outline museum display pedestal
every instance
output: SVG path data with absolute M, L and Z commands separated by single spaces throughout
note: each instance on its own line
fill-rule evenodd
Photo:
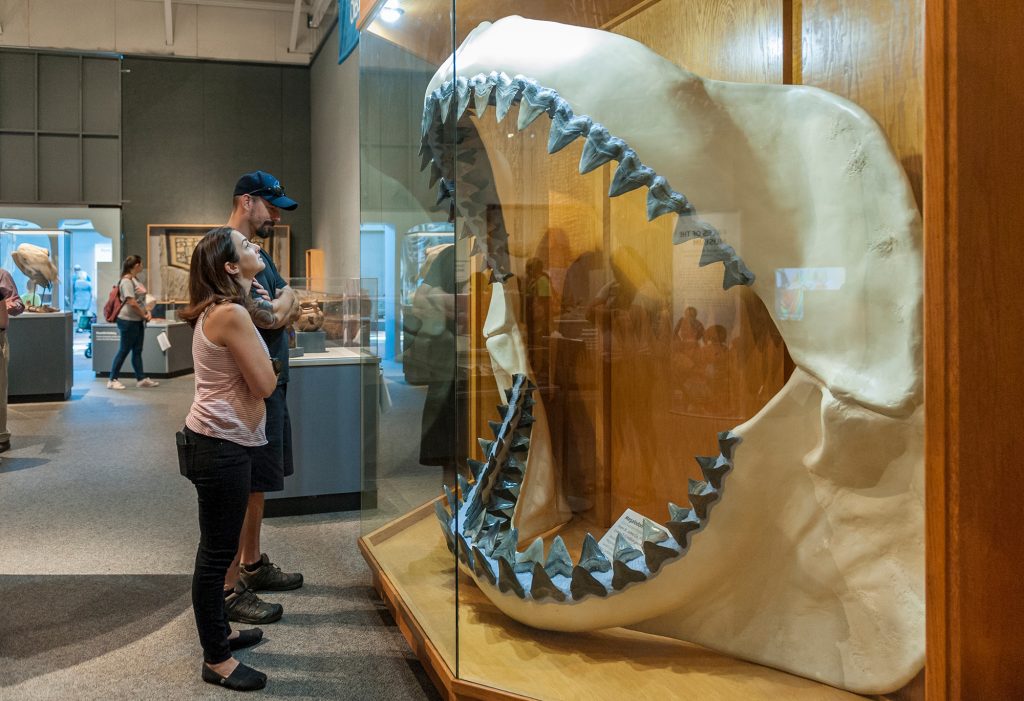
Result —
M 192 329 L 186 322 L 154 320 L 146 324 L 143 351 L 143 367 L 147 376 L 161 378 L 172 377 L 193 372 L 192 355 Z M 120 335 L 116 324 L 101 322 L 92 325 L 92 367 L 97 377 L 107 377 L 120 343 Z M 161 349 L 157 337 L 165 331 L 171 346 L 165 351 Z M 120 375 L 131 374 L 131 361 L 130 354 L 122 366 Z
M 635 697 L 641 688 L 644 698 L 690 698 L 747 701 L 774 699 L 855 700 L 863 697 L 790 674 L 729 657 L 694 645 L 621 628 L 588 633 L 559 633 L 528 628 L 504 616 L 467 577 L 460 575 L 457 593 L 454 556 L 447 550 L 431 502 L 360 538 L 359 547 L 372 572 L 374 585 L 444 699 L 559 699 L 618 700 Z M 459 677 L 454 676 L 457 644 Z M 458 596 L 458 624 L 454 614 Z
M 285 479 L 285 490 L 266 494 L 265 517 L 271 517 L 359 509 L 361 501 L 376 499 L 375 487 L 378 414 L 378 379 L 380 358 L 356 348 L 332 347 L 321 353 L 307 353 L 290 361 L 287 401 L 291 424 L 295 474 Z
M 62 401 L 70 398 L 73 378 L 73 343 L 72 314 L 68 312 L 49 313 L 26 313 L 10 319 L 8 333 L 9 352 L 8 379 L 8 398 L 9 402 Z

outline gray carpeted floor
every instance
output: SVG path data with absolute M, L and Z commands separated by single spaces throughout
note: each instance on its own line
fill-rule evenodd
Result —
M 71 402 L 10 405 L 12 448 L 0 461 L 0 699 L 226 698 L 231 694 L 199 681 L 201 658 L 188 595 L 197 535 L 194 488 L 177 473 L 173 437 L 191 402 L 192 375 L 165 381 L 156 389 L 111 391 L 91 374 L 87 361 L 78 358 Z M 408 462 L 412 449 L 395 441 L 383 440 L 381 506 L 361 519 L 357 512 L 272 519 L 264 523 L 263 547 L 286 571 L 303 571 L 307 585 L 293 592 L 265 596 L 285 606 L 283 621 L 265 627 L 265 641 L 238 657 L 271 678 L 261 697 L 324 699 L 435 699 L 439 697 L 370 585 L 369 574 L 355 544 L 359 534 L 403 512 L 437 490 L 439 474 Z M 416 420 L 422 400 L 414 387 L 394 386 L 395 411 L 383 417 L 383 436 Z

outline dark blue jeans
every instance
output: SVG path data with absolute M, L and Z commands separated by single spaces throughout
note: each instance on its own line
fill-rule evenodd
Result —
M 213 665 L 227 660 L 231 655 L 227 638 L 231 631 L 224 608 L 224 578 L 236 554 L 249 497 L 253 449 L 226 440 L 211 438 L 186 429 L 182 430 L 194 444 L 189 462 L 188 476 L 197 490 L 200 534 L 192 583 L 192 601 L 196 623 L 205 661 Z
M 116 323 L 120 334 L 120 345 L 113 361 L 110 376 L 110 380 L 117 380 L 123 364 L 130 351 L 132 356 L 132 366 L 136 380 L 144 379 L 142 356 L 145 328 L 144 321 L 133 321 L 117 319 Z

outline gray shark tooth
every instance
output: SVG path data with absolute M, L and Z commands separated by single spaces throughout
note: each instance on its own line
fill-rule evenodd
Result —
M 611 135 L 606 128 L 598 124 L 593 124 L 585 141 L 579 165 L 579 173 L 582 175 L 590 172 L 602 165 L 621 156 L 624 152 L 626 147 L 623 140 Z
M 604 586 L 588 571 L 583 566 L 577 566 L 573 569 L 570 587 L 570 591 L 573 599 L 578 601 L 589 595 L 595 595 L 601 597 L 606 597 L 608 593 Z
M 513 480 L 502 478 L 497 485 L 497 489 L 510 493 L 513 497 L 518 498 L 521 490 L 521 484 Z
M 538 537 L 530 545 L 526 550 L 516 555 L 516 563 L 514 568 L 516 572 L 529 572 L 533 570 L 535 564 L 542 565 L 544 558 L 544 548 L 543 539 Z
M 650 186 L 656 176 L 655 171 L 641 163 L 636 153 L 631 149 L 626 149 L 613 177 L 611 185 L 608 193 L 609 197 L 616 197 L 644 186 Z
M 485 527 L 489 527 L 496 526 L 500 527 L 507 523 L 508 519 L 491 514 L 485 513 L 484 517 L 484 521 Z
M 431 95 L 425 99 L 421 123 L 421 137 L 425 137 L 432 127 L 436 118 L 440 91 L 435 90 Z
M 689 214 L 693 212 L 693 208 L 684 195 L 671 189 L 666 179 L 661 176 L 656 176 L 650 185 L 647 200 L 647 216 L 649 221 L 668 213 L 674 212 L 678 214 Z
M 432 150 L 424 143 L 421 147 L 421 153 L 419 154 L 421 157 L 420 170 L 421 172 L 427 168 L 433 161 L 433 157 Z
M 554 583 L 543 567 L 543 566 L 536 562 L 532 570 L 531 596 L 536 600 L 540 600 L 546 598 L 551 598 L 557 601 L 561 602 L 565 601 L 565 594 Z
M 552 543 L 547 559 L 544 564 L 544 568 L 550 576 L 554 576 L 560 574 L 567 577 L 571 576 L 573 564 L 569 553 L 561 536 L 555 536 Z
M 442 171 L 440 166 L 436 160 L 432 160 L 430 164 L 431 166 L 428 187 L 433 187 L 436 183 L 442 179 Z
M 718 432 L 717 436 L 720 452 L 727 460 L 732 461 L 735 447 L 744 440 L 740 436 L 730 431 Z
M 503 424 L 504 423 L 492 421 L 488 421 L 488 424 L 494 434 L 495 438 L 499 438 Z
M 580 137 L 588 135 L 593 123 L 591 119 L 584 115 L 574 116 L 566 102 L 564 108 L 560 105 L 552 115 L 547 148 L 549 154 L 553 154 L 561 150 Z
M 692 215 L 680 215 L 677 221 L 676 227 L 673 234 L 673 244 L 676 245 L 695 239 L 720 238 L 719 234 L 712 226 Z
M 503 513 L 510 517 L 515 506 L 515 503 L 505 499 L 493 499 L 491 503 L 488 505 L 487 510 L 491 512 L 498 512 Z
M 481 236 L 485 234 L 484 222 L 482 218 L 478 217 L 468 217 L 462 219 L 463 229 L 459 239 L 467 238 L 471 236 Z
M 617 562 L 628 562 L 638 557 L 642 556 L 642 552 L 628 543 L 620 532 L 616 537 L 613 560 Z
M 693 506 L 695 511 L 701 520 L 706 520 L 709 507 L 718 499 L 719 493 L 712 485 L 705 481 L 698 481 L 690 479 L 688 483 L 689 500 Z
M 702 473 L 706 481 L 710 483 L 715 489 L 721 489 L 723 477 L 732 466 L 724 456 L 718 456 L 697 456 L 696 459 L 700 467 Z
M 447 81 L 440 88 L 441 91 L 439 109 L 442 124 L 446 123 L 450 115 L 452 102 L 455 92 L 454 81 Z
M 479 576 L 483 576 L 492 586 L 496 584 L 497 580 L 495 575 L 487 559 L 482 551 L 475 545 L 472 549 L 474 557 L 474 572 Z
M 443 484 L 443 489 L 449 505 L 449 511 L 453 514 L 457 513 L 460 502 L 447 484 Z
M 528 452 L 530 444 L 530 439 L 517 433 L 514 436 L 509 447 L 510 451 L 517 452 Z
M 499 414 L 503 420 L 507 418 L 508 413 L 510 409 L 510 405 L 498 405 L 497 410 Z
M 557 104 L 558 96 L 555 91 L 530 83 L 524 87 L 522 100 L 520 103 L 517 128 L 520 132 L 526 128 L 542 114 L 549 110 L 552 106 Z
M 496 86 L 496 117 L 498 122 L 502 122 L 518 96 L 522 86 L 520 81 L 510 78 L 502 72 L 499 76 L 499 81 Z
M 517 554 L 517 550 L 518 530 L 512 527 L 504 536 L 497 545 L 492 553 L 492 558 L 505 561 L 512 565 L 516 562 Z
M 470 487 L 467 479 L 460 473 L 457 476 L 457 481 L 461 497 L 463 500 L 469 495 Z
M 596 540 L 592 534 L 587 533 L 584 539 L 580 558 L 578 568 L 582 568 L 588 572 L 608 572 L 611 568 L 611 563 L 600 549 Z
M 659 545 L 649 541 L 645 541 L 642 545 L 647 568 L 652 574 L 657 573 L 663 563 L 668 560 L 678 557 L 681 553 L 672 548 Z
M 463 75 L 456 78 L 456 121 L 460 120 L 468 107 L 471 93 L 468 80 Z
M 514 457 L 510 457 L 506 463 L 505 470 L 511 473 L 517 473 L 521 475 L 525 475 L 526 467 L 525 463 Z
M 723 280 L 723 289 L 727 290 L 733 286 L 738 285 L 749 286 L 753 284 L 756 278 L 755 274 L 747 268 L 743 262 L 737 257 L 726 262 Z
M 503 593 L 512 592 L 521 599 L 525 599 L 525 593 L 522 586 L 515 574 L 512 567 L 506 559 L 500 558 L 498 561 L 498 589 Z
M 730 247 L 719 240 L 705 239 L 703 249 L 698 264 L 700 268 L 714 263 L 727 261 L 735 255 L 734 251 Z
M 643 524 L 643 542 L 661 543 L 668 539 L 669 534 L 659 526 L 649 519 L 645 517 Z
M 483 80 L 477 82 L 473 89 L 474 97 L 474 108 L 477 118 L 482 117 L 485 112 L 490 100 L 492 91 L 497 81 L 496 73 L 493 73 Z
M 456 534 L 458 546 L 458 559 L 464 564 L 474 569 L 473 554 L 469 544 L 461 533 Z
M 500 529 L 499 524 L 493 524 L 485 527 L 479 537 L 476 541 L 478 546 L 490 556 L 495 549 Z
M 492 448 L 496 441 L 486 439 L 481 437 L 482 438 L 478 438 L 478 443 L 482 450 L 485 457 L 490 457 Z
M 467 536 L 474 539 L 479 536 L 480 533 L 484 526 L 485 511 L 480 510 L 472 520 L 466 526 L 462 528 L 462 532 Z
M 467 459 L 467 464 L 474 478 L 474 481 L 478 481 L 487 463 L 472 459 Z
M 435 514 L 440 523 L 447 529 L 450 528 L 450 521 L 451 515 L 445 509 L 441 500 L 437 500 L 434 504 Z
M 449 183 L 445 178 L 441 178 L 438 187 L 438 192 L 435 203 L 435 207 L 439 205 L 445 200 L 451 197 L 454 197 L 455 191 L 455 187 L 454 183 Z
M 647 577 L 641 572 L 628 567 L 623 561 L 615 560 L 613 564 L 613 573 L 612 586 L 616 591 L 620 591 L 626 587 L 629 583 L 644 581 Z
M 669 518 L 670 521 L 684 522 L 690 518 L 693 512 L 691 508 L 681 507 L 672 502 L 668 502 Z

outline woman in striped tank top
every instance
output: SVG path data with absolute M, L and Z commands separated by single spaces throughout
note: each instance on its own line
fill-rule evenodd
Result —
M 266 444 L 264 399 L 275 390 L 276 377 L 269 354 L 250 317 L 250 290 L 254 275 L 264 268 L 257 245 L 229 226 L 208 231 L 192 254 L 189 283 L 190 306 L 178 315 L 194 327 L 193 354 L 195 373 L 195 398 L 180 436 L 182 469 L 197 488 L 200 537 L 192 585 L 192 602 L 204 660 L 202 680 L 239 691 L 264 688 L 266 675 L 233 659 L 231 651 L 253 645 L 263 637 L 260 628 L 232 632 L 224 608 L 225 597 L 243 595 L 223 588 L 225 575 L 236 554 L 250 490 L 252 448 Z

